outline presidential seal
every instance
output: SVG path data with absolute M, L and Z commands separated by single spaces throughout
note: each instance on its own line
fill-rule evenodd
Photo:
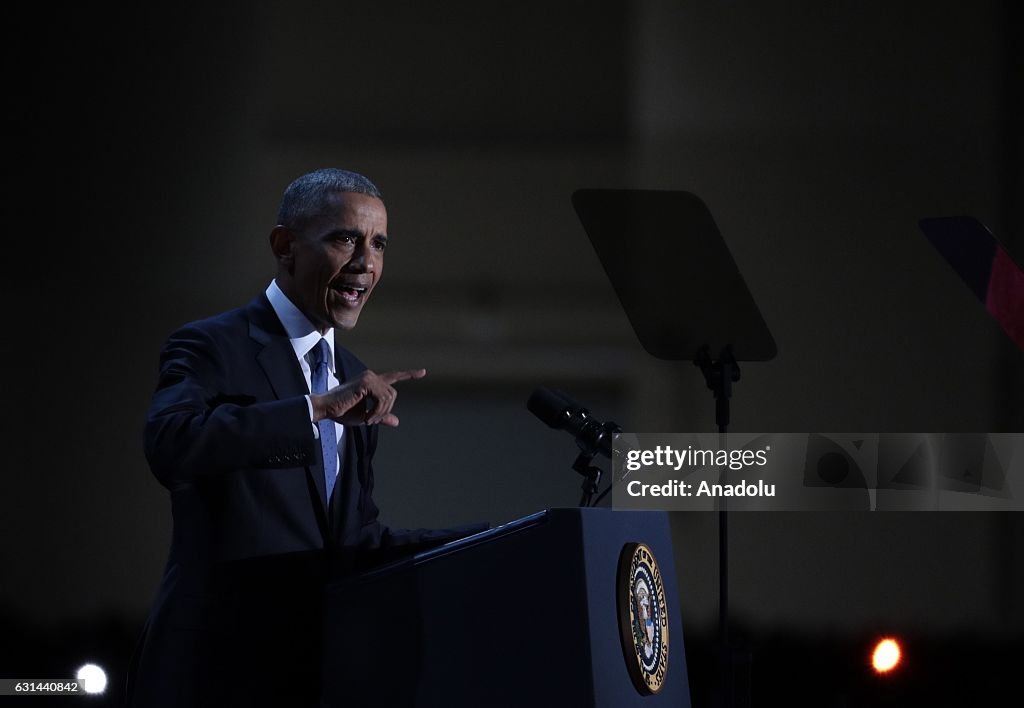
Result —
M 669 634 L 667 604 L 660 571 L 651 549 L 644 544 L 631 543 L 625 545 L 620 556 L 617 581 L 617 598 L 620 634 L 627 668 L 637 690 L 644 695 L 657 693 L 663 686 L 668 666 L 669 648 Z

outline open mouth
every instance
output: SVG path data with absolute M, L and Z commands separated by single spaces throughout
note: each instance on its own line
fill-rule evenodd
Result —
M 361 302 L 368 289 L 364 286 L 336 284 L 331 287 L 346 302 L 355 304 Z

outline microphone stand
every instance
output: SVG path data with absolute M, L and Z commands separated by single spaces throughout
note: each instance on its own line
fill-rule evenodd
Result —
M 601 469 L 591 464 L 593 460 L 594 454 L 583 451 L 578 456 L 572 466 L 573 469 L 584 477 L 581 487 L 583 491 L 579 505 L 581 507 L 587 507 L 591 506 L 593 496 L 597 491 L 599 486 L 602 473 Z
M 603 424 L 598 424 L 591 418 L 588 424 L 577 438 L 577 444 L 581 451 L 571 468 L 584 477 L 581 487 L 583 493 L 580 500 L 579 507 L 587 507 L 592 506 L 593 498 L 598 490 L 603 470 L 592 464 L 594 458 L 603 448 L 604 454 L 608 454 L 609 445 L 607 441 L 623 430 L 613 421 L 609 421 Z M 584 409 L 583 414 L 589 418 L 589 413 Z

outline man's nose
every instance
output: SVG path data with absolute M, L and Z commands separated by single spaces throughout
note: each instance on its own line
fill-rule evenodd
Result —
M 357 272 L 373 272 L 375 267 L 369 246 L 364 242 L 359 242 L 356 246 L 351 258 L 347 265 L 348 269 Z

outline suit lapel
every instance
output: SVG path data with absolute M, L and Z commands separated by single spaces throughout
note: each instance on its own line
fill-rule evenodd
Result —
M 278 400 L 310 394 L 288 337 L 265 295 L 261 295 L 247 307 L 250 324 L 250 337 L 260 344 L 256 358 Z M 317 516 L 322 531 L 326 529 L 326 512 L 327 505 L 322 452 L 316 462 L 306 468 L 310 483 L 315 489 L 320 501 Z
M 355 538 L 361 522 L 361 515 L 359 511 L 360 494 L 362 489 L 358 467 L 358 461 L 362 458 L 363 436 L 365 430 L 364 426 L 346 426 L 345 431 L 346 440 L 342 470 L 343 475 L 338 483 L 330 510 L 331 526 L 334 538 L 342 543 Z
M 361 521 L 361 515 L 358 508 L 362 486 L 360 478 L 359 462 L 364 459 L 365 436 L 366 432 L 365 426 L 345 426 L 345 444 L 341 467 L 342 476 L 339 480 L 330 509 L 331 526 L 336 540 L 342 541 L 354 538 Z M 335 330 L 335 366 L 336 376 L 341 384 L 362 373 L 353 368 L 343 355 L 343 350 L 338 340 L 338 331 Z

